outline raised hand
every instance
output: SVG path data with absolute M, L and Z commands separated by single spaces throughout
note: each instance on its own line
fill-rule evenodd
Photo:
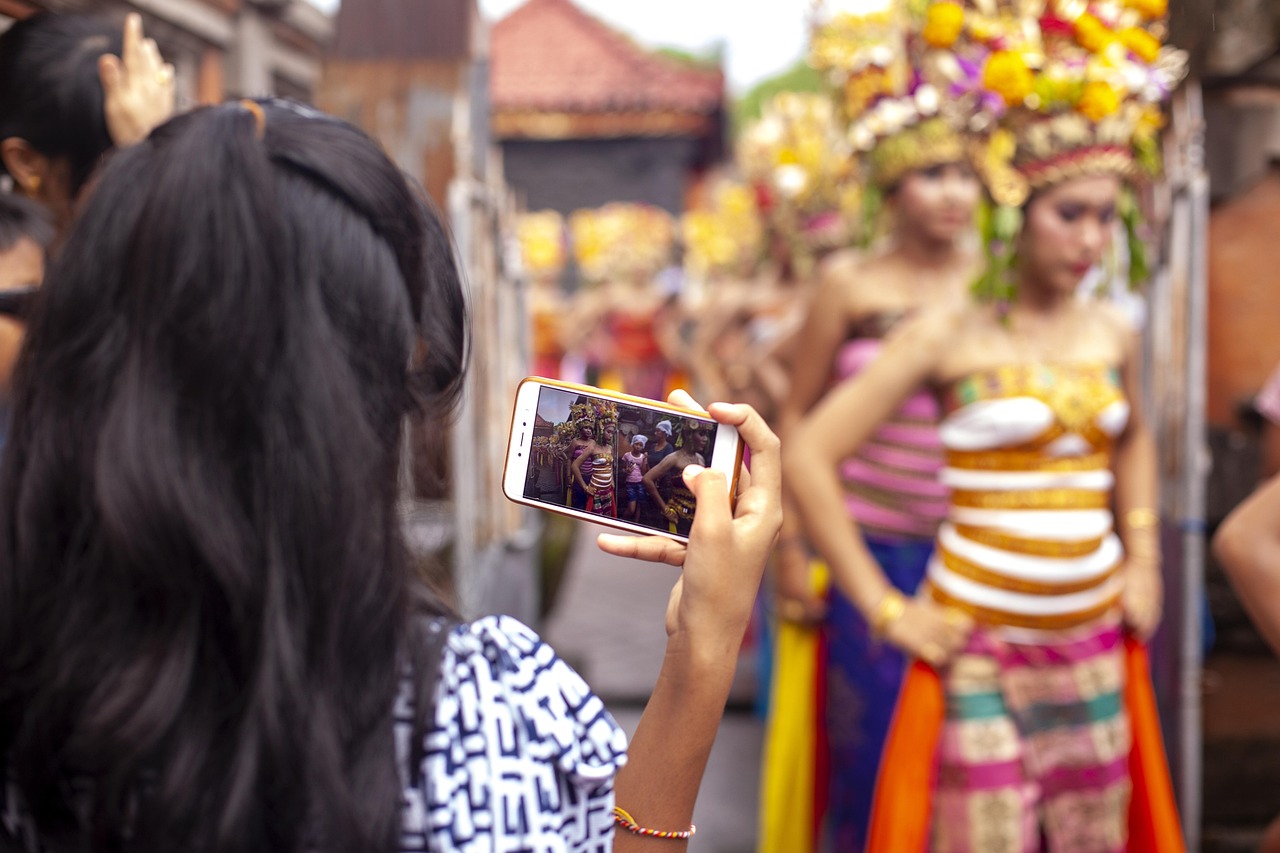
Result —
M 117 147 L 125 147 L 139 143 L 156 127 L 164 122 L 173 114 L 175 106 L 175 77 L 173 65 L 164 62 L 155 40 L 144 37 L 141 17 L 135 13 L 128 16 L 124 27 L 122 57 L 106 54 L 99 59 L 99 72 L 104 92 L 104 113 L 109 134 Z

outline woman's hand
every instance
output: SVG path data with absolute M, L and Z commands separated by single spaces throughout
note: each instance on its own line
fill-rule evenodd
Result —
M 774 579 L 775 609 L 779 617 L 787 621 L 805 624 L 818 624 L 825 618 L 827 606 L 825 601 L 813 592 L 811 575 L 812 571 L 808 553 L 799 541 L 783 542 L 775 552 Z
M 684 567 L 673 589 L 667 609 L 668 652 L 687 652 L 706 662 L 734 665 L 759 587 L 767 557 L 782 522 L 779 440 L 755 410 L 746 405 L 712 404 L 709 414 L 718 422 L 735 426 L 751 451 L 752 472 L 740 474 L 737 508 L 731 508 L 725 472 L 690 464 L 682 473 L 684 481 L 696 497 L 697 506 L 687 547 L 664 537 L 632 537 L 606 534 L 599 537 L 599 546 L 608 553 Z M 668 401 L 689 408 L 699 408 L 687 394 L 677 390 Z
M 104 92 L 104 113 L 109 134 L 117 147 L 127 147 L 143 141 L 153 129 L 173 115 L 175 106 L 175 77 L 173 65 L 164 62 L 155 41 L 144 37 L 141 18 L 137 13 L 128 15 L 124 28 L 122 57 L 106 54 L 99 59 L 99 73 Z
M 886 626 L 885 637 L 904 652 L 927 663 L 934 668 L 941 668 L 953 659 L 966 645 L 973 629 L 973 620 L 960 610 L 940 605 L 929 598 L 922 595 L 906 600 L 903 614 Z
M 1162 618 L 1163 606 L 1163 586 L 1162 579 L 1156 566 L 1147 562 L 1131 560 L 1126 563 L 1122 573 L 1124 585 L 1121 597 L 1121 606 L 1124 623 L 1133 635 L 1145 643 L 1154 634 Z

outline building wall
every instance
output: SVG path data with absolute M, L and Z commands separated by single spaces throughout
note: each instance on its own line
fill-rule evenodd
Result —
M 1260 182 L 1236 198 L 1215 207 L 1211 215 L 1209 241 L 1209 360 L 1208 417 L 1211 424 L 1222 427 L 1237 426 L 1236 408 L 1255 394 L 1273 367 L 1280 363 L 1280 283 L 1275 274 L 1280 268 L 1280 240 L 1276 240 L 1276 223 L 1280 221 L 1280 168 L 1273 166 Z
M 551 209 L 567 214 L 577 209 L 598 207 L 616 201 L 650 203 L 677 215 L 683 210 L 688 177 L 699 154 L 699 143 L 693 138 L 624 138 L 603 140 L 567 140 L 557 141 L 509 140 L 502 143 L 505 177 L 528 210 Z

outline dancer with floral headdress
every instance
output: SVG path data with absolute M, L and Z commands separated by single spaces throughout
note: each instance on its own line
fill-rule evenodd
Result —
M 710 424 L 695 419 L 687 418 L 678 422 L 679 433 L 675 451 L 664 458 L 660 463 L 645 474 L 642 481 L 651 498 L 669 523 L 670 532 L 687 536 L 692 524 L 696 502 L 692 493 L 684 482 L 683 471 L 689 465 L 706 466 L 709 455 Z M 665 489 L 659 489 L 659 483 L 665 483 Z
M 570 492 L 567 498 L 567 504 L 575 509 L 586 510 L 590 495 L 587 489 L 587 483 L 591 477 L 594 463 L 589 452 L 595 445 L 597 426 L 596 414 L 590 403 L 581 402 L 570 405 L 570 421 L 573 425 L 574 435 L 568 442 L 567 465 L 570 484 Z
M 971 5 L 943 0 L 928 5 L 922 72 L 950 95 L 943 109 L 969 112 L 991 132 L 978 167 L 998 207 L 987 220 L 988 266 L 979 282 L 983 300 L 963 308 L 930 312 L 907 324 L 857 379 L 834 390 L 794 433 L 785 462 L 795 505 L 837 583 L 881 636 L 913 657 L 882 760 L 867 850 L 877 853 L 908 850 L 1102 853 L 1183 850 L 1142 644 L 1160 622 L 1161 600 L 1155 446 L 1138 404 L 1142 349 L 1128 321 L 1107 303 L 1078 298 L 1079 283 L 1103 258 L 1118 220 L 1131 210 L 1124 182 L 1157 165 L 1160 104 L 1181 77 L 1185 57 L 1161 45 L 1163 0 L 1087 4 L 1052 0 L 1030 9 L 1015 1 Z M 921 594 L 909 598 L 891 584 L 854 525 L 833 509 L 841 496 L 840 466 L 915 389 L 931 385 L 943 406 L 944 482 L 952 491 Z
M 941 110 L 946 93 L 923 78 L 915 66 L 923 21 L 897 3 L 872 14 L 853 14 L 837 2 L 819 3 L 809 59 L 828 79 L 849 162 L 862 178 L 863 220 L 857 223 L 871 245 L 859 250 L 849 242 L 819 265 L 816 291 L 791 355 L 789 393 L 780 410 L 779 428 L 784 437 L 833 384 L 857 375 L 875 360 L 892 332 L 924 309 L 962 303 L 982 260 L 972 246 L 975 212 L 982 192 L 971 157 L 980 140 L 961 116 Z M 863 617 L 838 586 L 828 585 L 825 565 L 813 560 L 794 512 L 789 515 L 774 559 L 776 612 L 779 617 L 774 709 L 767 756 L 761 850 L 801 844 L 800 833 L 828 835 L 837 850 L 860 849 L 865 841 L 878 763 L 905 665 L 903 655 L 873 638 Z M 937 435 L 938 406 L 923 389 L 910 397 L 859 451 L 841 464 L 842 506 L 865 529 L 868 545 L 896 588 L 910 594 L 921 584 L 947 493 L 937 478 L 943 462 Z M 812 789 L 813 806 L 798 799 L 806 784 Z M 810 695 L 817 708 L 799 706 Z M 807 816 L 826 814 L 818 826 Z
M 590 513 L 603 516 L 617 517 L 616 491 L 616 440 L 618 412 L 616 403 L 595 399 L 590 405 L 595 428 L 594 439 L 573 464 L 572 468 L 575 481 L 587 496 L 584 509 Z

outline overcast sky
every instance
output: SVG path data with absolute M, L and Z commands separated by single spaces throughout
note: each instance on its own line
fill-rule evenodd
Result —
M 806 41 L 806 15 L 812 0 L 760 0 L 754 3 L 738 0 L 575 0 L 579 6 L 647 45 L 666 45 L 701 52 L 723 41 L 729 85 L 738 95 L 760 80 L 787 68 L 802 55 Z M 521 5 L 525 0 L 479 0 L 482 12 L 492 21 Z M 325 9 L 335 9 L 339 0 L 311 0 Z

